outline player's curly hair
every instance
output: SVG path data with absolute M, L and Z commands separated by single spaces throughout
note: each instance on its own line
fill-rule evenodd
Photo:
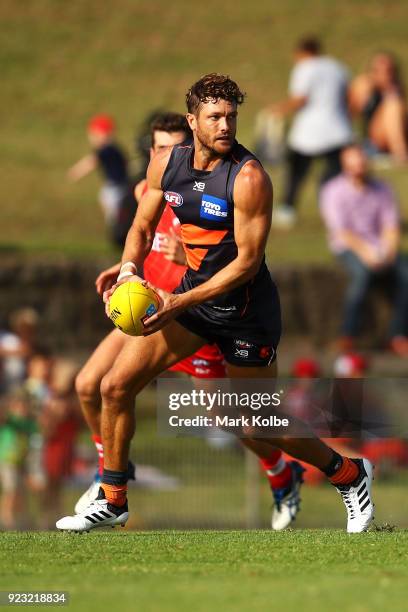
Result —
M 236 82 L 232 80 L 229 76 L 223 75 L 216 73 L 211 73 L 204 76 L 191 86 L 186 95 L 186 101 L 188 112 L 196 114 L 199 108 L 200 104 L 212 101 L 225 100 L 232 102 L 238 105 L 242 104 L 246 94 L 240 90 Z

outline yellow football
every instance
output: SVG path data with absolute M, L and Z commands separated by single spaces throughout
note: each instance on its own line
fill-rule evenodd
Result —
M 111 296 L 109 302 L 109 308 L 110 318 L 116 327 L 126 334 L 133 336 L 137 336 L 142 335 L 144 328 L 143 322 L 157 311 L 159 307 L 159 299 L 156 293 L 152 289 L 144 287 L 140 282 L 130 281 L 119 285 Z

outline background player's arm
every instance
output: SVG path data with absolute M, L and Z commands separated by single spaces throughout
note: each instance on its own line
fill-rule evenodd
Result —
M 248 162 L 241 171 L 236 180 L 234 190 L 234 233 L 238 251 L 237 257 L 207 281 L 191 290 L 177 295 L 160 293 L 163 299 L 163 305 L 162 309 L 145 322 L 146 333 L 152 333 L 163 326 L 171 319 L 188 307 L 204 302 L 233 289 L 254 277 L 259 269 L 263 258 L 267 239 L 271 226 L 273 191 L 271 182 L 267 174 L 257 162 Z
M 183 245 L 179 232 L 176 232 L 175 229 L 171 228 L 169 233 L 164 236 L 160 243 L 160 250 L 163 254 L 166 259 L 176 264 L 186 266 L 187 262 L 185 253 Z
M 96 155 L 94 153 L 90 153 L 82 158 L 77 162 L 68 170 L 67 175 L 69 179 L 74 182 L 78 181 L 89 174 L 97 168 L 98 162 Z

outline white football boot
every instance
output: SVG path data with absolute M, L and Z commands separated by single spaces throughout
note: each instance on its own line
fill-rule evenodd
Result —
M 300 510 L 300 488 L 303 483 L 303 472 L 306 470 L 296 461 L 290 461 L 288 464 L 291 469 L 292 475 L 290 484 L 286 488 L 272 489 L 275 504 L 272 512 L 271 525 L 272 529 L 278 531 L 285 529 L 295 520 L 297 515 Z
M 374 505 L 371 496 L 371 489 L 373 478 L 373 466 L 366 458 L 361 459 L 351 459 L 358 465 L 360 473 L 356 480 L 347 485 L 334 485 L 337 490 L 340 494 L 346 507 L 348 519 L 347 522 L 347 533 L 358 533 L 366 531 L 370 525 L 374 517 Z
M 92 529 L 100 527 L 105 527 L 109 526 L 114 527 L 118 525 L 125 526 L 129 516 L 127 501 L 123 506 L 119 507 L 110 504 L 105 498 L 103 489 L 101 488 L 97 499 L 93 501 L 80 513 L 74 516 L 67 516 L 57 521 L 56 526 L 60 531 L 88 532 Z

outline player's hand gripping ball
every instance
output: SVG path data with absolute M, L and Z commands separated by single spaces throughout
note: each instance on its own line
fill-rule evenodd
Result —
M 138 336 L 143 334 L 144 328 L 143 322 L 159 310 L 160 301 L 158 295 L 151 289 L 138 282 L 131 281 L 119 285 L 111 296 L 109 302 L 109 314 L 110 318 L 116 327 L 126 334 L 133 336 Z

